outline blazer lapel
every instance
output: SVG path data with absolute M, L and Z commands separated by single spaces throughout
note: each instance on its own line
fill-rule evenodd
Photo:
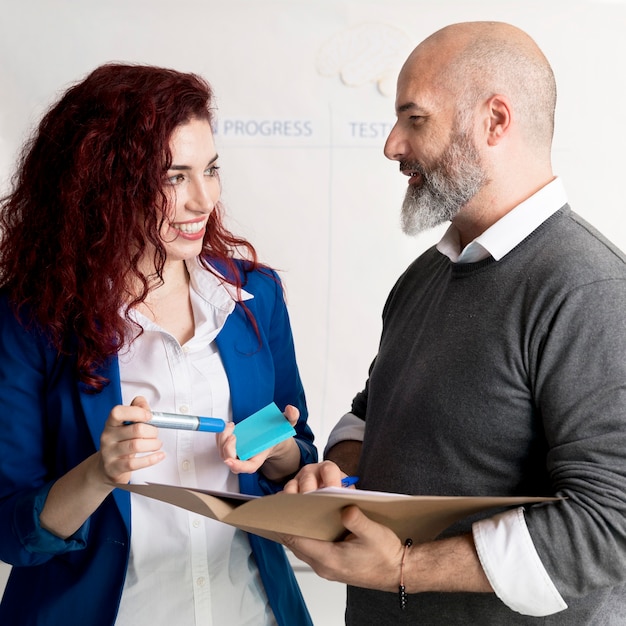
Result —
M 263 406 L 262 391 L 259 386 L 258 382 L 261 378 L 258 368 L 260 364 L 259 343 L 257 336 L 250 328 L 249 323 L 242 308 L 237 306 L 229 316 L 224 326 L 216 338 L 216 342 L 226 371 L 230 389 L 233 416 L 233 420 L 237 423 Z

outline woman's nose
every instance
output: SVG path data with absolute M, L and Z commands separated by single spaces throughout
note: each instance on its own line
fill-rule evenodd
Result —
M 219 198 L 219 183 L 213 179 L 204 179 L 194 184 L 188 202 L 188 208 L 198 211 L 207 212 L 211 212 Z

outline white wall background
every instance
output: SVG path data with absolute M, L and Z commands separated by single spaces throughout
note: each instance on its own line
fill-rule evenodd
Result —
M 321 450 L 334 423 L 349 408 L 352 397 L 361 388 L 377 345 L 382 304 L 396 277 L 416 255 L 437 240 L 442 228 L 412 239 L 401 234 L 397 219 L 406 181 L 381 152 L 385 138 L 394 120 L 394 81 L 405 56 L 421 39 L 445 24 L 468 20 L 506 20 L 530 32 L 553 64 L 559 90 L 554 157 L 555 171 L 565 182 L 572 207 L 626 250 L 626 201 L 623 191 L 626 136 L 626 0 L 377 0 L 186 0 L 109 0 L 99 3 L 76 0 L 0 0 L 0 191 L 5 191 L 16 151 L 47 105 L 73 82 L 103 62 L 115 60 L 156 64 L 203 74 L 214 86 L 219 105 L 217 142 L 223 174 L 223 196 L 234 230 L 254 242 L 263 260 L 280 269 L 285 282 L 302 376 L 307 390 L 312 423 Z M 317 625 L 343 624 L 343 587 L 319 581 L 308 571 L 298 572 Z M 0 567 L 0 580 L 9 568 Z

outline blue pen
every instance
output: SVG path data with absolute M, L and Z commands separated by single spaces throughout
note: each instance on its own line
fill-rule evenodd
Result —
M 344 477 L 341 481 L 341 486 L 344 487 L 348 487 L 354 485 L 358 482 L 359 478 L 356 476 L 346 476 L 348 477 Z
M 163 428 L 187 430 L 206 432 L 222 432 L 225 427 L 225 421 L 219 418 L 161 412 L 152 411 L 152 418 L 146 423 Z

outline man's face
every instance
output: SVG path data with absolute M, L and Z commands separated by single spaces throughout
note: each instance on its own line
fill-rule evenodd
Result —
M 452 133 L 450 140 L 440 155 L 429 164 L 423 164 L 418 161 L 400 161 L 400 168 L 402 172 L 410 174 L 414 183 L 409 183 L 402 206 L 401 221 L 403 231 L 409 235 L 414 235 L 445 222 L 452 220 L 463 207 L 472 199 L 488 179 L 481 165 L 480 156 L 468 130 L 458 129 Z
M 439 79 L 440 66 L 430 57 L 423 59 L 417 57 L 414 62 L 404 67 L 399 78 L 396 104 L 397 120 L 386 142 L 384 155 L 399 162 L 401 172 L 409 177 L 408 187 L 402 209 L 402 226 L 405 233 L 413 235 L 454 218 L 488 181 L 473 135 L 472 110 L 462 103 L 458 94 L 442 85 Z

